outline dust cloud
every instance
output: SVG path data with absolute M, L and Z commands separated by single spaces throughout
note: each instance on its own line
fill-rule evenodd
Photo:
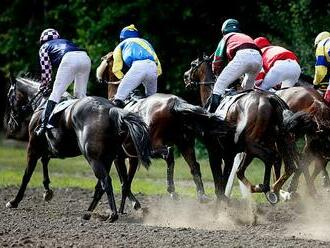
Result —
M 181 199 L 177 201 L 172 200 L 167 197 L 163 197 L 158 202 L 154 202 L 149 206 L 149 210 L 144 219 L 144 223 L 147 225 L 172 227 L 173 228 L 178 228 L 180 227 L 213 230 L 232 230 L 244 225 L 249 225 L 262 222 L 262 219 L 257 214 L 257 207 L 255 203 L 249 200 L 231 201 L 230 206 L 226 203 L 217 203 L 213 201 L 203 204 L 199 203 L 194 199 Z

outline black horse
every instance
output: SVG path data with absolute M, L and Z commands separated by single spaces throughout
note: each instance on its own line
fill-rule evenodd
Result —
M 74 101 L 63 111 L 58 113 L 58 121 L 54 128 L 47 131 L 46 137 L 37 137 L 34 133 L 35 128 L 40 122 L 41 110 L 35 108 L 41 101 L 41 95 L 38 91 L 39 83 L 22 78 L 18 78 L 12 82 L 8 95 L 10 110 L 10 118 L 11 126 L 15 126 L 30 113 L 34 111 L 29 126 L 29 140 L 27 150 L 27 167 L 24 174 L 20 188 L 15 198 L 7 203 L 7 207 L 12 208 L 16 208 L 22 199 L 28 183 L 32 175 L 38 160 L 41 159 L 43 165 L 45 194 L 45 199 L 51 199 L 53 193 L 49 188 L 48 163 L 51 158 L 61 158 L 74 157 L 82 154 L 86 159 L 92 168 L 98 180 L 95 190 L 94 197 L 88 211 L 93 211 L 104 192 L 106 192 L 112 213 L 109 219 L 111 222 L 118 219 L 118 215 L 114 197 L 111 179 L 109 173 L 112 162 L 116 159 L 129 156 L 137 157 L 141 161 L 144 166 L 148 167 L 150 163 L 151 146 L 147 127 L 140 117 L 133 113 L 114 107 L 107 99 L 99 97 L 88 97 Z M 124 168 L 117 168 L 123 183 L 127 183 L 126 167 Z M 123 185 L 124 189 L 128 185 Z M 130 189 L 125 190 L 130 192 Z

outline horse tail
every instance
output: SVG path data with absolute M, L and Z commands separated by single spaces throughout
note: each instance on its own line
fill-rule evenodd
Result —
M 307 115 L 303 113 L 294 113 L 290 111 L 288 105 L 278 96 L 274 94 L 268 96 L 268 98 L 271 104 L 275 111 L 275 115 L 277 120 L 277 125 L 279 130 L 276 141 L 278 150 L 282 157 L 288 169 L 295 171 L 299 162 L 298 150 L 296 145 L 295 140 L 292 135 L 296 134 L 297 130 L 305 127 L 309 123 L 305 123 L 305 120 L 307 120 Z
M 314 133 L 317 129 L 317 124 L 309 114 L 303 111 L 301 111 L 294 113 L 291 111 L 285 101 L 278 96 L 274 94 L 269 96 L 270 102 L 274 108 L 280 120 L 282 120 L 282 130 L 285 130 L 287 132 L 294 133 L 297 137 L 301 137 L 306 134 Z
M 194 132 L 198 135 L 204 136 L 205 135 L 216 135 L 219 137 L 224 137 L 230 133 L 234 133 L 234 128 L 227 122 L 216 115 L 208 112 L 201 107 L 187 103 L 186 101 L 178 97 L 174 97 L 170 99 L 168 104 L 170 112 L 177 116 L 186 128 Z
M 128 134 L 132 140 L 139 159 L 146 168 L 150 168 L 149 167 L 151 163 L 150 157 L 151 159 L 151 150 L 152 150 L 150 138 L 147 126 L 140 116 L 134 113 L 131 113 L 125 110 L 118 108 L 114 107 L 109 110 L 109 115 L 110 119 L 114 122 L 117 129 L 117 134 Z

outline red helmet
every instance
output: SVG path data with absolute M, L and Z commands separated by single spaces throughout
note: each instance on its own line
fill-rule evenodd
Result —
M 262 49 L 263 48 L 271 45 L 269 40 L 265 37 L 259 37 L 255 39 L 254 40 L 255 44 L 257 45 L 259 49 Z

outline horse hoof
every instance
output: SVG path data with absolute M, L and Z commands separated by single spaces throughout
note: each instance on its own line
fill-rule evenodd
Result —
M 170 192 L 170 198 L 173 200 L 179 200 L 179 196 L 176 192 L 172 192 L 171 194 Z
M 118 221 L 118 214 L 111 214 L 111 215 L 108 220 L 109 220 L 110 223 L 112 223 L 116 221 L 117 219 Z
M 91 213 L 85 213 L 82 217 L 83 220 L 90 220 L 91 216 Z
M 141 208 L 141 204 L 137 201 L 133 201 L 135 202 L 132 202 L 132 206 L 134 210 L 139 210 Z
M 18 206 L 18 204 L 12 203 L 14 202 L 10 201 L 6 204 L 6 208 L 17 208 Z
M 279 199 L 278 195 L 276 193 L 272 192 L 268 191 L 270 192 L 268 192 L 265 194 L 267 199 L 269 202 L 270 203 L 273 205 L 276 205 L 274 204 L 278 203 Z
M 50 189 L 51 190 L 47 190 L 43 193 L 43 197 L 44 201 L 48 202 L 51 201 L 54 195 L 53 191 Z
M 199 195 L 198 198 L 199 202 L 202 203 L 208 203 L 210 201 L 209 197 L 206 196 L 208 195 L 203 194 L 201 195 Z

